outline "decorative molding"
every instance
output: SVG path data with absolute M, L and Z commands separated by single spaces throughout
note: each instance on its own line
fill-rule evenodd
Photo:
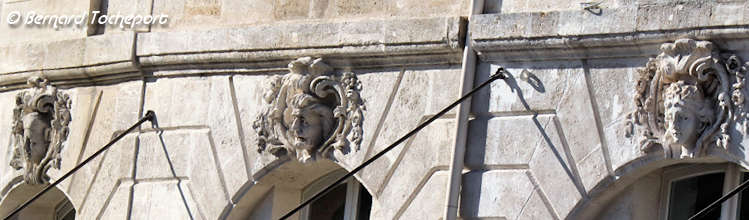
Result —
M 661 45 L 661 54 L 649 60 L 644 68 L 639 70 L 639 78 L 636 84 L 636 92 L 634 102 L 637 108 L 628 117 L 629 121 L 626 136 L 637 136 L 641 150 L 648 152 L 661 146 L 667 156 L 678 158 L 690 158 L 702 156 L 712 148 L 730 148 L 732 130 L 747 134 L 747 114 L 745 110 L 745 76 L 749 63 L 743 64 L 738 56 L 731 54 L 720 54 L 711 42 L 688 39 L 681 39 Z
M 687 37 L 701 40 L 720 39 L 721 45 L 741 45 L 749 36 L 749 14 L 745 13 L 749 5 L 745 2 L 688 1 L 653 1 L 646 4 L 633 4 L 616 7 L 606 8 L 602 14 L 594 14 L 584 10 L 571 10 L 528 12 L 485 14 L 472 16 L 468 27 L 470 40 L 480 59 L 485 62 L 513 62 L 609 58 L 642 57 L 656 56 L 659 52 L 658 48 L 660 44 Z M 684 8 L 684 10 L 672 10 L 675 8 Z
M 24 89 L 26 79 L 31 76 L 44 75 L 60 88 L 118 83 L 123 81 L 140 80 L 144 77 L 168 77 L 245 74 L 250 75 L 279 73 L 283 71 L 288 63 L 296 58 L 306 56 L 324 56 L 329 59 L 328 65 L 338 68 L 401 68 L 405 66 L 452 65 L 460 63 L 467 23 L 464 17 L 434 17 L 430 18 L 394 18 L 360 21 L 322 21 L 318 23 L 277 23 L 261 25 L 223 27 L 210 29 L 179 30 L 139 33 L 129 31 L 55 41 L 16 42 L 0 46 L 0 54 L 10 59 L 0 60 L 0 91 Z
M 288 155 L 296 158 L 301 162 L 313 161 L 319 157 L 333 159 L 333 153 L 335 149 L 345 154 L 352 148 L 359 151 L 362 138 L 362 111 L 366 109 L 360 95 L 361 85 L 354 73 L 346 72 L 339 76 L 332 73 L 333 69 L 319 58 L 304 57 L 295 60 L 288 64 L 289 73 L 282 76 L 278 75 L 269 78 L 269 89 L 262 95 L 266 105 L 253 124 L 253 129 L 258 133 L 258 152 L 267 151 L 276 156 Z
M 47 170 L 53 167 L 59 170 L 61 161 L 60 153 L 69 132 L 68 126 L 71 120 L 70 110 L 71 102 L 68 95 L 58 91 L 56 87 L 49 85 L 49 81 L 45 78 L 37 77 L 30 77 L 27 82 L 31 88 L 16 95 L 16 106 L 13 111 L 12 133 L 14 137 L 14 146 L 13 155 L 10 166 L 17 170 L 24 169 L 24 181 L 29 184 L 47 184 L 49 179 L 46 175 Z

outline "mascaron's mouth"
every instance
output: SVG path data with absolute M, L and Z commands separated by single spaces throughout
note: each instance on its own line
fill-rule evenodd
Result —
M 307 139 L 303 137 L 296 137 L 296 141 L 299 143 L 303 143 L 306 142 Z

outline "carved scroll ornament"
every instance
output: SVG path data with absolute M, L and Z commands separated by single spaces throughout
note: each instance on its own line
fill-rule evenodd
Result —
M 49 85 L 47 79 L 38 77 L 31 77 L 27 82 L 31 88 L 16 95 L 16 106 L 13 110 L 12 132 L 15 141 L 13 155 L 10 165 L 17 170 L 23 169 L 25 182 L 31 184 L 45 184 L 49 182 L 46 173 L 51 167 L 60 169 L 60 153 L 63 147 L 63 143 L 68 137 L 68 126 L 71 120 L 70 111 L 71 102 L 68 95 L 59 91 L 53 86 Z
M 747 67 L 735 54 L 720 54 L 711 42 L 681 39 L 661 46 L 661 54 L 649 60 L 645 68 L 639 70 L 639 78 L 636 85 L 635 103 L 636 107 L 635 111 L 629 115 L 630 127 L 627 133 L 628 137 L 636 134 L 642 151 L 648 151 L 661 146 L 669 157 L 686 158 L 697 157 L 705 154 L 710 147 L 729 148 L 732 129 L 745 133 L 747 129 L 747 115 L 744 109 L 745 90 L 744 86 Z
M 364 105 L 359 93 L 361 86 L 356 76 L 352 73 L 348 72 L 338 76 L 332 73 L 332 69 L 320 59 L 305 57 L 291 62 L 288 66 L 290 72 L 282 76 L 274 76 L 269 79 L 269 87 L 262 97 L 266 105 L 257 118 L 253 125 L 253 129 L 258 133 L 258 152 L 269 152 L 276 156 L 288 155 L 296 158 L 301 162 L 308 162 L 320 157 L 332 159 L 334 149 L 343 153 L 348 153 L 352 147 L 358 151 L 362 138 L 362 124 Z

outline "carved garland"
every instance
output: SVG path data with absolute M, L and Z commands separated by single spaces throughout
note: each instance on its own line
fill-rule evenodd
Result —
M 263 96 L 266 106 L 261 112 L 254 123 L 252 128 L 258 133 L 258 152 L 268 151 L 276 156 L 292 155 L 302 162 L 312 161 L 319 157 L 333 159 L 333 150 L 337 150 L 344 154 L 349 152 L 352 145 L 358 151 L 362 138 L 362 112 L 365 108 L 359 93 L 361 85 L 354 73 L 346 72 L 339 76 L 334 75 L 331 68 L 320 59 L 313 59 L 309 57 L 304 57 L 291 62 L 288 66 L 290 72 L 282 76 L 274 76 L 270 78 L 269 88 Z
M 49 180 L 45 173 L 52 167 L 59 169 L 61 161 L 60 154 L 69 132 L 68 126 L 71 120 L 70 111 L 71 102 L 68 95 L 58 91 L 56 87 L 48 85 L 48 79 L 37 77 L 32 77 L 27 82 L 31 88 L 16 95 L 16 105 L 13 116 L 12 131 L 15 141 L 13 155 L 10 165 L 17 170 L 24 169 L 24 182 L 31 184 L 46 184 Z
M 745 74 L 749 65 L 744 63 L 735 55 L 720 55 L 711 42 L 682 39 L 661 45 L 661 54 L 649 60 L 645 68 L 639 70 L 639 78 L 636 85 L 635 103 L 636 107 L 635 111 L 629 115 L 630 123 L 627 136 L 638 135 L 641 150 L 648 151 L 661 146 L 668 156 L 686 158 L 703 156 L 710 147 L 728 148 L 732 130 L 745 133 L 747 129 L 747 114 L 745 110 Z

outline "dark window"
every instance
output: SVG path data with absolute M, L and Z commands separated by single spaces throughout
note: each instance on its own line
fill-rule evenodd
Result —
M 720 198 L 723 192 L 723 186 L 725 173 L 716 173 L 703 175 L 676 181 L 671 184 L 669 208 L 669 220 L 686 220 L 693 215 L 713 202 Z M 718 220 L 720 217 L 720 209 L 714 209 L 703 218 L 705 220 Z
M 358 214 L 357 219 L 360 220 L 369 220 L 370 212 L 371 212 L 372 198 L 371 196 L 363 186 L 361 188 L 360 186 L 359 199 Z
M 314 220 L 343 220 L 344 212 L 345 208 L 346 198 L 347 184 L 340 184 L 332 190 L 312 203 L 310 205 L 310 210 L 309 219 Z

